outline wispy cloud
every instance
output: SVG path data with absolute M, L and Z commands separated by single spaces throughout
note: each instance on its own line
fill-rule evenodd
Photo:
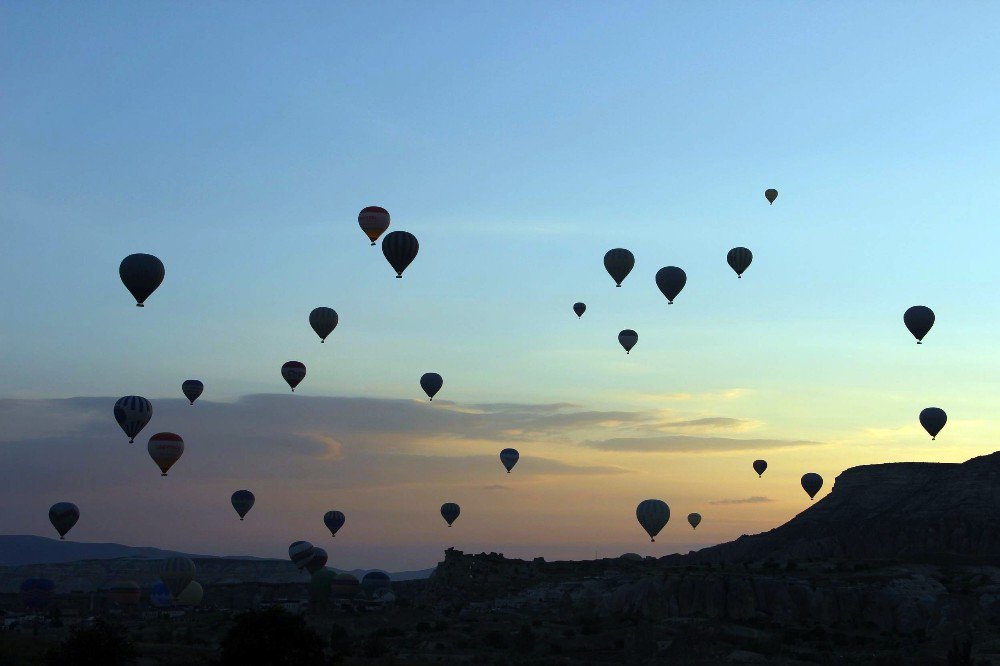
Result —
M 709 504 L 718 505 L 751 504 L 755 504 L 773 502 L 776 500 L 762 496 L 753 496 L 745 498 L 728 498 L 709 502 Z
M 687 435 L 663 435 L 665 436 L 616 438 L 585 441 L 584 445 L 595 449 L 608 451 L 647 452 L 689 452 L 712 451 L 735 451 L 771 449 L 821 445 L 821 442 L 805 440 L 767 439 L 744 439 L 721 437 L 707 437 Z

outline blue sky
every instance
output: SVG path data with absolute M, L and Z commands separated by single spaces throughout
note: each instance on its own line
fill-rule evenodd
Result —
M 740 418 L 739 437 L 823 442 L 821 447 L 788 447 L 788 484 L 770 492 L 774 507 L 715 529 L 708 511 L 698 534 L 706 544 L 779 523 L 802 509 L 798 475 L 817 470 L 828 480 L 850 465 L 891 460 L 960 460 L 995 449 L 999 269 L 994 262 L 1000 169 L 999 7 L 984 3 L 630 3 L 218 3 L 9 3 L 0 8 L 0 199 L 1 247 L 0 398 L 32 401 L 138 393 L 153 399 L 176 398 L 184 378 L 205 381 L 204 408 L 286 390 L 278 371 L 284 360 L 302 360 L 310 369 L 299 393 L 326 398 L 419 399 L 419 374 L 436 370 L 446 379 L 441 398 L 461 405 L 573 403 L 583 410 L 662 410 L 667 419 Z M 578 431 L 545 450 L 553 460 L 629 468 L 649 479 L 642 491 L 704 503 L 731 496 L 710 484 L 756 457 L 753 451 L 617 454 L 580 444 L 605 437 Z M 400 281 L 356 226 L 357 211 L 374 203 L 390 210 L 393 225 L 419 237 L 421 253 Z M 587 557 L 594 549 L 558 509 L 543 507 L 538 527 L 518 541 L 519 553 Z M 142 311 L 134 308 L 115 271 L 122 257 L 134 251 L 156 253 L 166 264 L 167 278 Z M 226 552 L 227 542 L 210 530 L 195 540 L 135 529 L 113 540 Z M 636 532 L 625 474 L 601 482 L 613 500 L 594 508 Z M 920 348 L 902 327 L 902 311 L 918 302 L 934 308 L 939 322 Z M 684 267 L 689 284 L 669 310 L 652 279 L 664 264 Z M 637 266 L 617 290 L 600 262 L 611 247 L 632 248 Z M 916 413 L 929 404 L 944 407 L 952 420 L 933 447 L 916 424 Z M 318 304 L 336 308 L 342 323 L 321 346 L 306 321 Z M 432 561 L 440 551 L 407 537 L 395 544 L 409 565 Z M 729 247 L 751 247 L 755 262 L 739 282 L 724 262 Z M 640 343 L 627 358 L 615 341 L 621 328 L 637 329 Z M 27 496 L 18 530 L 47 533 L 48 525 L 35 526 Z M 261 555 L 282 552 L 262 534 L 244 547 Z M 434 452 L 458 456 L 503 443 L 491 441 Z M 705 485 L 703 496 L 681 488 L 693 474 Z M 426 493 L 448 494 L 448 479 L 434 479 Z M 589 304 L 582 321 L 570 309 L 577 299 Z M 767 186 L 781 191 L 773 207 L 762 198 Z M 56 496 L 64 479 L 39 481 Z M 667 545 L 696 545 L 685 532 Z M 492 550 L 487 529 L 475 541 Z M 405 505 L 407 490 L 388 496 Z M 73 429 L 59 428 L 72 448 Z

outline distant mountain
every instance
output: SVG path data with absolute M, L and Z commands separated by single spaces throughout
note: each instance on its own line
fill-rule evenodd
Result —
M 814 558 L 887 559 L 917 561 L 924 559 L 974 560 L 986 563 L 1000 558 L 1000 451 L 961 463 L 892 463 L 861 466 L 847 469 L 837 477 L 830 493 L 787 523 L 770 531 L 711 547 L 680 557 L 688 561 L 730 562 Z
M 68 562 L 84 560 L 99 560 L 123 558 L 154 559 L 162 559 L 179 555 L 185 555 L 189 557 L 206 557 L 147 547 L 134 547 L 111 543 L 88 543 L 72 541 L 66 541 L 31 535 L 0 535 L 0 566 L 11 566 Z

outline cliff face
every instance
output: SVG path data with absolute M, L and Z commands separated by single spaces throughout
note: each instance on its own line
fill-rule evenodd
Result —
M 925 463 L 896 463 L 861 466 L 845 470 L 836 479 L 831 493 L 784 525 L 761 534 L 741 537 L 735 541 L 704 549 L 683 557 L 687 561 L 707 562 L 831 558 L 915 560 L 945 558 L 1000 561 L 1000 451 L 959 464 Z

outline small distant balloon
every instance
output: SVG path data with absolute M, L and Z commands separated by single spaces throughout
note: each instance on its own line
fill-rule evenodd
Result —
M 801 479 L 801 485 L 812 500 L 823 486 L 823 479 L 818 473 L 805 473 Z
M 330 335 L 339 323 L 339 316 L 337 312 L 331 308 L 327 307 L 317 307 L 310 312 L 309 319 L 310 325 L 320 338 L 322 343 L 325 343 L 325 339 Z
M 358 216 L 358 221 L 359 225 L 371 242 L 371 246 L 375 246 L 377 240 L 386 230 L 390 224 L 390 215 L 386 209 L 378 206 L 369 206 L 362 209 Z
M 937 407 L 929 407 L 922 410 L 919 415 L 919 421 L 924 428 L 931 436 L 934 441 L 937 435 L 947 423 L 947 416 L 944 410 Z
M 75 504 L 67 502 L 60 502 L 53 505 L 49 510 L 49 520 L 60 536 L 60 540 L 63 540 L 65 536 L 79 520 L 80 514 L 78 507 Z
M 657 286 L 663 294 L 668 300 L 668 304 L 673 304 L 673 301 L 684 287 L 686 283 L 686 273 L 680 268 L 672 266 L 662 267 L 656 274 L 655 281 Z
M 730 266 L 736 273 L 739 279 L 742 277 L 742 273 L 746 271 L 752 261 L 753 256 L 751 251 L 744 247 L 735 247 L 728 252 L 727 257 L 727 261 Z
M 917 344 L 922 344 L 922 340 L 927 334 L 935 322 L 935 316 L 932 310 L 926 306 L 918 305 L 907 309 L 904 314 L 904 324 L 911 333 L 917 340 Z
M 313 545 L 306 541 L 296 541 L 291 544 L 288 549 L 289 557 L 294 565 L 301 571 L 308 563 L 312 559 L 315 549 Z
M 762 477 L 762 475 L 766 470 L 768 465 L 766 461 L 761 459 L 753 461 L 752 465 L 755 472 L 758 473 L 759 477 Z
M 125 396 L 116 401 L 113 412 L 118 424 L 129 438 L 129 442 L 133 443 L 135 438 L 148 423 L 152 415 L 152 406 L 148 400 L 140 396 Z
M 627 354 L 629 354 L 631 349 L 638 343 L 638 335 L 634 330 L 626 329 L 619 332 L 618 339 L 620 344 L 625 349 Z
M 331 531 L 331 536 L 335 536 L 338 530 L 345 524 L 346 520 L 345 514 L 339 511 L 333 510 L 326 512 L 323 519 L 325 526 Z
M 670 510 L 668 505 L 660 499 L 648 499 L 641 502 L 636 509 L 636 516 L 639 523 L 649 535 L 651 542 L 655 542 L 655 537 L 669 521 L 670 515 Z
M 422 375 L 419 382 L 421 387 L 428 396 L 431 401 L 433 398 L 443 386 L 443 380 L 440 374 L 431 372 Z
M 609 274 L 615 282 L 617 287 L 621 287 L 621 284 L 634 267 L 635 257 L 629 250 L 622 248 L 615 248 L 607 252 L 604 257 L 604 266 Z
M 281 366 L 281 374 L 290 387 L 293 393 L 295 389 L 306 376 L 306 366 L 302 363 L 298 361 L 288 361 Z
M 696 529 L 702 520 L 702 516 L 698 513 L 691 513 L 686 517 L 689 523 L 693 529 Z
M 583 302 L 578 302 L 573 305 L 573 310 L 580 319 L 585 312 L 587 307 Z
M 154 435 L 150 438 L 147 449 L 149 454 L 161 471 L 161 476 L 167 476 L 167 472 L 184 452 L 184 441 L 179 435 L 167 432 L 162 432 Z
M 394 231 L 385 236 L 382 242 L 382 250 L 385 257 L 397 274 L 396 278 L 402 278 L 403 271 L 410 265 L 417 255 L 419 248 L 419 243 L 414 235 L 405 231 Z
M 306 570 L 311 574 L 315 573 L 324 568 L 328 560 L 328 554 L 322 547 L 314 547 L 313 554 L 309 561 L 305 565 Z
M 446 503 L 441 506 L 440 512 L 442 516 L 450 528 L 453 523 L 460 515 L 460 508 L 458 504 L 454 503 Z
M 139 253 L 127 256 L 120 264 L 119 272 L 122 282 L 135 299 L 137 307 L 144 307 L 144 302 L 158 287 L 164 279 L 165 271 L 163 263 L 153 255 Z
M 510 448 L 505 448 L 500 453 L 500 459 L 508 474 L 510 473 L 511 469 L 515 466 L 519 459 L 519 453 L 516 449 Z
M 255 501 L 255 496 L 250 490 L 238 490 L 231 495 L 231 502 L 233 507 L 239 515 L 241 521 L 243 521 L 245 516 L 253 506 Z
M 203 383 L 201 381 L 194 379 L 187 379 L 182 384 L 182 392 L 189 401 L 192 406 L 195 400 L 203 393 L 204 387 Z
M 765 196 L 769 203 L 773 205 L 774 202 L 778 196 L 778 192 L 776 189 L 770 188 L 765 191 Z

